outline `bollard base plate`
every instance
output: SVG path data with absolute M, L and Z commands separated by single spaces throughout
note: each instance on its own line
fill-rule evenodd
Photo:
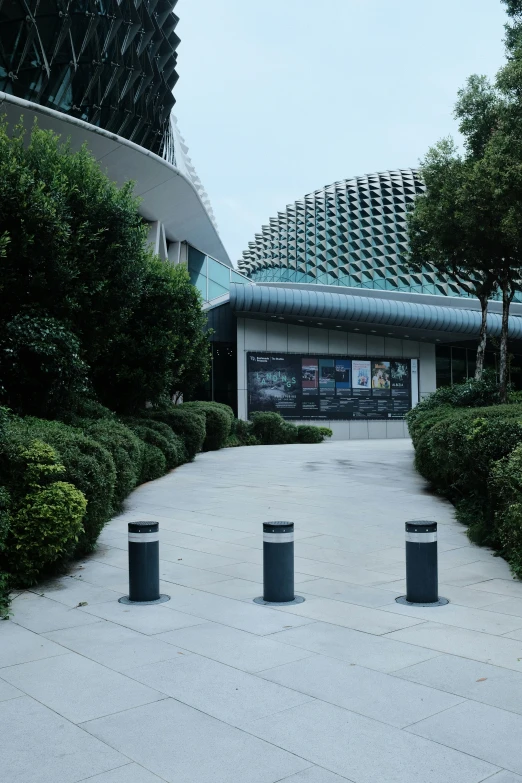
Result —
M 159 598 L 155 600 L 151 601 L 135 601 L 131 600 L 128 596 L 121 597 L 118 601 L 119 603 L 127 605 L 142 606 L 154 605 L 159 604 L 166 602 L 170 600 L 170 596 L 165 594 L 161 594 Z
M 262 597 L 258 597 L 252 600 L 258 604 L 272 606 L 289 606 L 302 603 L 305 601 L 305 598 L 300 596 L 295 596 L 293 600 L 284 602 L 275 602 L 265 601 Z
M 449 602 L 449 600 L 443 597 L 439 597 L 439 599 L 435 602 L 424 603 L 412 602 L 408 601 L 405 596 L 401 596 L 394 599 L 397 603 L 409 606 L 418 607 L 435 607 L 447 605 Z

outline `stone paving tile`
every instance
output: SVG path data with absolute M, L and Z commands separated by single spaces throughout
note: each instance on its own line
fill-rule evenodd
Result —
M 522 774 L 522 744 L 519 740 L 522 734 L 522 716 L 493 707 L 475 702 L 465 702 L 447 711 L 410 726 L 407 731 L 469 754 L 518 774 Z
M 214 573 L 225 575 L 229 578 L 233 577 L 252 580 L 258 582 L 262 582 L 263 578 L 263 567 L 262 563 L 243 562 L 221 567 L 213 568 Z M 296 585 L 308 581 L 312 578 L 309 574 L 294 572 L 294 581 Z
M 279 783 L 347 783 L 354 783 L 345 777 L 341 777 L 328 771 L 323 768 L 316 766 L 312 766 L 301 772 L 281 780 Z
M 387 636 L 377 636 L 326 623 L 317 622 L 303 627 L 284 631 L 271 636 L 272 640 L 363 666 L 380 671 L 389 672 L 433 658 L 441 653 L 414 645 L 392 640 Z
M 4 680 L 0 678 L 0 702 L 26 695 L 21 691 L 14 687 Z
M 78 723 L 144 704 L 164 698 L 162 694 L 120 674 L 75 653 L 69 653 L 64 655 L 9 667 L 0 670 L 4 679 L 38 701 L 74 723 Z
M 161 634 L 157 638 L 181 648 L 229 665 L 244 671 L 253 673 L 311 656 L 314 653 L 274 641 L 270 638 L 258 636 L 217 623 L 203 622 L 202 624 L 179 630 Z
M 338 601 L 342 601 L 371 608 L 378 608 L 387 605 L 395 597 L 393 592 L 382 588 L 370 587 L 362 585 L 355 585 L 330 579 L 318 578 L 308 582 L 301 587 L 301 593 L 305 590 L 307 595 L 318 596 Z
M 392 676 L 319 655 L 264 671 L 259 676 L 319 699 L 391 725 L 401 728 L 460 703 L 462 699 L 435 689 L 411 683 L 409 688 L 400 687 L 405 683 Z
M 497 594 L 487 593 L 483 591 L 479 595 L 493 596 L 494 594 L 496 599 L 500 599 L 500 601 L 496 600 L 494 603 L 490 604 L 486 607 L 488 610 L 503 614 L 511 615 L 522 618 L 522 596 L 519 598 L 506 598 Z
M 517 672 L 484 663 L 449 655 L 442 655 L 428 661 L 394 672 L 395 676 L 474 700 L 510 711 L 522 714 L 522 672 Z
M 201 590 L 225 597 L 241 600 L 250 600 L 263 594 L 263 586 L 262 582 L 256 582 L 245 579 L 231 577 L 225 580 L 201 586 Z
M 49 639 L 110 669 L 121 672 L 146 664 L 155 663 L 173 657 L 177 655 L 177 649 L 170 644 L 160 640 L 157 635 L 153 636 L 146 635 L 108 621 L 98 623 L 83 627 L 51 632 L 44 636 Z
M 187 598 L 176 598 L 164 606 L 180 612 L 185 612 L 196 617 L 217 622 L 262 636 L 275 633 L 284 629 L 308 624 L 313 621 L 307 618 L 294 617 L 287 613 L 283 613 L 270 608 L 252 603 L 247 603 L 199 591 Z
M 522 783 L 522 777 L 511 772 L 504 770 L 487 779 L 487 783 Z
M 229 724 L 240 728 L 247 722 L 309 702 L 312 698 L 302 693 L 265 680 L 248 673 L 199 655 L 189 653 L 166 661 L 137 668 L 129 671 L 128 676 L 160 692 Z
M 522 582 L 511 579 L 500 579 L 496 578 L 483 581 L 474 585 L 474 589 L 503 596 L 522 599 Z
M 1 621 L 0 626 L 0 677 L 2 668 L 17 664 L 54 656 L 58 656 L 68 653 L 66 649 L 53 642 L 10 621 Z
M 394 602 L 380 608 L 385 611 L 403 616 L 425 620 L 435 620 L 439 623 L 490 634 L 499 635 L 507 634 L 520 628 L 522 624 L 522 618 L 496 613 L 494 609 L 490 611 L 465 607 L 450 603 L 436 608 L 436 616 L 433 607 L 417 607 L 402 605 Z
M 197 783 L 275 783 L 310 766 L 309 762 L 172 699 L 162 701 L 83 724 L 84 729 L 116 749 L 169 783 L 195 783 L 197 770 Z
M 93 559 L 82 560 L 79 564 L 73 564 L 70 571 L 70 575 L 78 579 L 88 583 L 112 589 L 128 581 L 128 570 L 112 566 Z
M 72 608 L 77 606 L 81 603 L 86 602 L 91 605 L 116 600 L 120 597 L 121 593 L 115 591 L 104 587 L 99 587 L 83 581 L 66 576 L 66 577 L 56 579 L 47 584 L 40 585 L 30 592 L 48 598 Z
M 304 603 L 280 609 L 285 614 L 292 614 L 338 625 L 373 634 L 385 634 L 422 623 L 422 619 L 399 616 L 387 611 L 383 611 L 344 602 L 320 598 L 310 597 Z
M 28 697 L 23 697 L 0 703 L 0 754 L 2 779 L 9 783 L 77 783 L 102 772 L 114 769 L 128 763 L 129 759 L 106 744 L 94 738 L 50 709 Z
M 477 783 L 498 771 L 498 767 L 462 752 L 457 751 L 344 709 L 323 702 L 316 701 L 248 724 L 245 729 L 256 736 L 340 775 L 349 776 L 358 783 L 458 783 Z
M 130 763 L 114 770 L 85 778 L 85 783 L 164 783 L 163 780 L 135 763 Z
M 11 621 L 36 633 L 43 633 L 49 631 L 90 624 L 98 621 L 96 617 L 83 614 L 80 608 L 71 608 L 55 601 L 27 592 L 19 596 L 12 602 L 11 609 L 12 614 Z
M 496 606 L 503 600 L 502 596 L 482 591 L 476 589 L 477 585 L 473 585 L 469 587 L 460 587 L 452 585 L 448 585 L 439 581 L 439 595 L 446 597 L 452 604 L 471 608 L 488 609 L 491 607 L 493 611 L 497 611 Z
M 522 648 L 521 643 L 511 639 L 430 622 L 392 633 L 387 638 L 396 640 L 467 658 L 522 672 Z
M 152 606 L 146 606 L 126 605 L 115 602 L 92 606 L 82 607 L 79 611 L 99 619 L 104 619 L 145 634 L 155 634 L 196 624 L 200 622 L 189 614 L 184 614 L 180 612 L 167 610 L 167 604 Z
M 216 582 L 221 578 L 224 581 L 231 577 L 215 571 L 210 571 L 187 566 L 177 562 L 176 563 L 160 560 L 160 579 L 187 587 L 197 587 Z

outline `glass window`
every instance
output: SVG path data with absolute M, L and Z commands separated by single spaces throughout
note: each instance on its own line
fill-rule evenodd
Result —
M 436 384 L 437 388 L 444 386 L 451 386 L 451 348 L 444 346 L 436 346 Z
M 228 286 L 222 286 L 215 282 L 209 279 L 208 284 L 208 299 L 211 300 L 221 296 L 229 292 Z
M 455 384 L 463 383 L 467 377 L 466 348 L 451 348 L 452 356 L 452 383 Z
M 210 280 L 218 283 L 228 289 L 230 281 L 230 268 L 218 262 L 211 258 L 208 258 L 208 276 Z

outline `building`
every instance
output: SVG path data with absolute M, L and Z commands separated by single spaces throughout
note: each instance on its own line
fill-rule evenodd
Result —
M 290 420 L 328 423 L 337 438 L 404 437 L 407 433 L 404 417 L 410 408 L 441 385 L 460 382 L 474 374 L 476 343 L 480 327 L 480 305 L 451 281 L 439 279 L 429 268 L 418 274 L 411 273 L 403 260 L 408 247 L 406 211 L 424 188 L 417 170 L 404 168 L 340 181 L 310 194 L 292 204 L 266 224 L 244 252 L 238 267 L 251 284 L 232 282 L 229 293 L 207 304 L 218 371 L 214 375 L 212 392 L 215 398 L 233 403 L 230 381 L 226 390 L 220 378 L 232 375 L 233 353 L 237 366 L 237 414 L 245 419 L 255 410 L 275 410 Z M 522 348 L 522 303 L 513 302 L 510 321 L 513 381 L 521 386 Z M 501 332 L 501 303 L 491 301 L 488 325 L 491 343 L 486 362 L 495 367 L 496 358 L 494 342 Z
M 22 0 L 4 0 L 0 5 L 0 115 L 6 115 L 11 127 L 23 117 L 27 128 L 37 119 L 40 127 L 53 130 L 65 139 L 70 138 L 73 150 L 86 143 L 110 178 L 121 185 L 130 179 L 135 181 L 135 192 L 142 200 L 140 212 L 150 225 L 150 241 L 161 257 L 174 263 L 188 262 L 190 246 L 215 259 L 230 270 L 231 262 L 219 236 L 207 195 L 194 169 L 172 113 L 175 101 L 173 90 L 178 78 L 176 69 L 178 38 L 175 31 L 178 19 L 172 10 L 178 0 L 153 0 L 130 2 L 85 0 L 81 3 L 27 3 Z

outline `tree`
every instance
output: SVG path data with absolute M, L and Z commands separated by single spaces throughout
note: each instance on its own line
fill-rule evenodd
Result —
M 488 205 L 481 200 L 474 186 L 473 164 L 459 156 L 453 140 L 445 139 L 430 149 L 421 164 L 421 171 L 427 191 L 416 199 L 414 209 L 408 213 L 408 223 L 410 243 L 409 265 L 415 272 L 431 266 L 440 276 L 454 280 L 467 294 L 478 297 L 481 307 L 481 326 L 477 352 L 475 377 L 479 380 L 482 376 L 487 335 L 487 321 L 488 301 L 496 290 L 497 280 L 495 265 L 496 246 L 488 226 Z
M 146 245 L 147 229 L 139 214 L 132 182 L 119 188 L 109 180 L 85 146 L 75 153 L 54 134 L 34 126 L 28 139 L 21 123 L 10 136 L 6 123 L 0 120 L 0 347 L 0 400 L 12 404 L 19 412 L 51 416 L 73 404 L 74 396 L 89 388 L 116 411 L 134 412 L 149 402 L 155 404 L 191 384 L 204 382 L 209 370 L 208 341 L 202 331 L 207 320 L 201 310 L 201 301 L 185 270 L 160 261 Z

